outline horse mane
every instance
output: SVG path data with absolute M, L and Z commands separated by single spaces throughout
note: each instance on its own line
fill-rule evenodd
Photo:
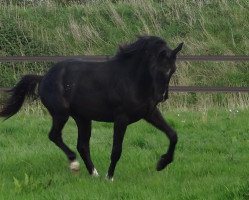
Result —
M 124 59 L 137 55 L 145 56 L 145 50 L 153 51 L 154 50 L 150 48 L 156 44 L 166 44 L 165 41 L 158 37 L 154 36 L 139 36 L 137 40 L 134 42 L 129 44 L 121 45 L 120 45 L 115 57 L 120 59 L 124 58 Z

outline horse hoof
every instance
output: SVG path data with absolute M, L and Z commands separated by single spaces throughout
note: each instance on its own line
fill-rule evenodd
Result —
M 157 166 L 156 168 L 158 172 L 159 171 L 160 171 L 164 169 L 167 165 L 171 163 L 173 159 L 168 157 L 163 157 L 158 161 Z
M 114 178 L 113 177 L 109 177 L 109 175 L 107 174 L 105 179 L 111 182 L 115 181 L 114 180 Z
M 70 162 L 70 166 L 69 166 L 72 171 L 79 171 L 80 167 L 80 165 L 78 161 L 76 160 Z
M 96 169 L 94 168 L 91 175 L 94 177 L 99 177 L 99 175 Z
M 161 159 L 157 164 L 156 170 L 159 171 L 163 170 L 165 167 L 165 165 Z

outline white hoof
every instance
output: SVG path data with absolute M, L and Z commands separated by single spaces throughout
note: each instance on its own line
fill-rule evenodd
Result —
M 80 165 L 78 161 L 77 160 L 73 160 L 75 161 L 70 162 L 70 166 L 69 166 L 72 171 L 79 171 L 80 167 Z
M 114 181 L 114 178 L 112 176 L 111 178 L 107 176 L 109 175 L 107 174 L 106 173 L 106 178 L 105 179 L 112 182 Z
M 94 177 L 99 177 L 99 175 L 96 169 L 94 168 L 91 175 Z

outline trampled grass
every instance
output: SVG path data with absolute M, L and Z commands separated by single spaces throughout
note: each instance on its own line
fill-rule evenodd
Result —
M 175 160 L 168 168 L 161 172 L 156 172 L 155 166 L 158 159 L 168 146 L 168 141 L 165 136 L 148 124 L 141 121 L 130 126 L 127 131 L 124 143 L 123 153 L 116 170 L 114 182 L 109 182 L 104 178 L 108 167 L 112 141 L 112 125 L 107 123 L 94 123 L 91 144 L 93 161 L 101 176 L 97 178 L 90 177 L 80 159 L 81 169 L 79 174 L 73 174 L 69 171 L 66 157 L 55 145 L 48 140 L 48 132 L 51 124 L 49 116 L 39 113 L 40 114 L 22 112 L 16 116 L 0 124 L 0 199 L 97 199 L 156 199 L 168 199 L 172 200 L 189 199 L 231 200 L 238 199 L 245 200 L 249 198 L 249 143 L 248 110 L 233 110 L 218 109 L 206 111 L 175 111 L 165 112 L 166 120 L 178 131 L 179 141 L 176 151 Z M 76 128 L 74 122 L 70 120 L 64 130 L 64 138 L 67 144 L 75 150 L 76 142 Z

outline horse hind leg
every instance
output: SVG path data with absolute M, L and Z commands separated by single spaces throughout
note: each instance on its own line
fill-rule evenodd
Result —
M 96 169 L 95 168 L 93 163 L 91 159 L 90 150 L 90 146 L 91 128 L 91 121 L 89 120 L 84 120 L 80 118 L 75 118 L 76 123 L 78 128 L 78 134 L 77 149 L 80 155 L 83 160 L 88 171 L 92 176 L 98 177 L 99 175 Z
M 79 164 L 77 160 L 76 159 L 76 155 L 64 142 L 62 138 L 62 130 L 69 117 L 67 114 L 56 114 L 58 115 L 53 115 L 52 118 L 53 124 L 52 122 L 52 127 L 49 134 L 49 139 L 57 145 L 66 155 L 70 163 L 70 166 L 69 166 L 72 171 L 78 171 L 79 169 Z

